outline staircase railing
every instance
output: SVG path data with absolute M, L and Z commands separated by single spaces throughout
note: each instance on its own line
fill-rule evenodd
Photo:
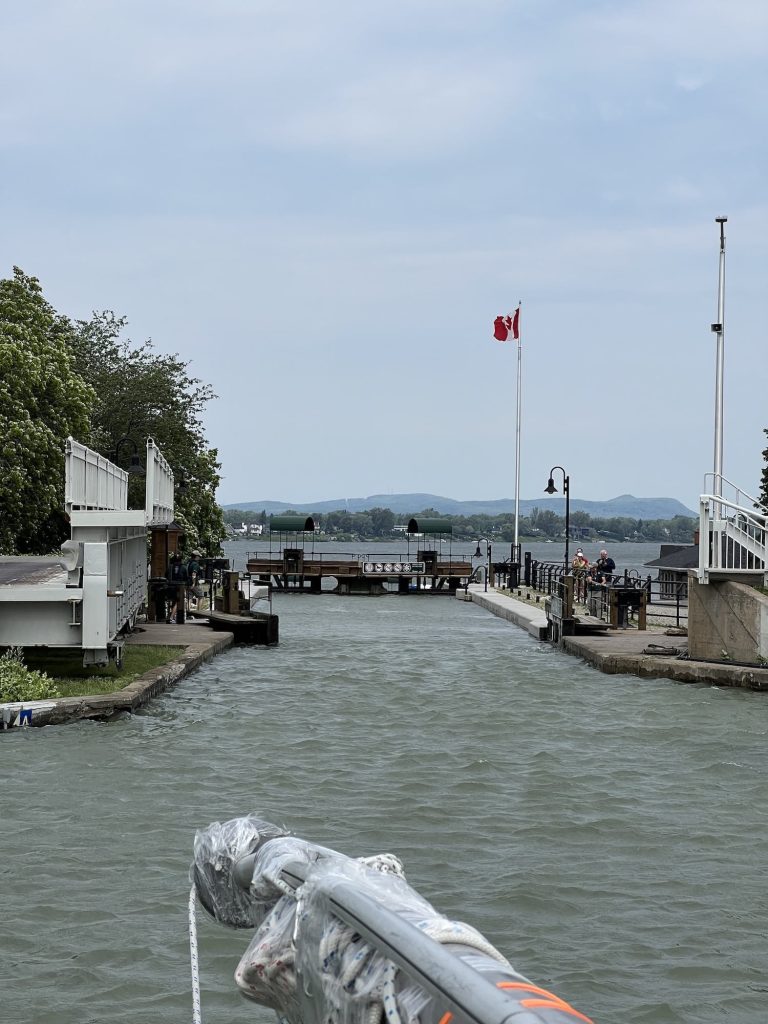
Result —
M 711 480 L 713 487 L 700 496 L 700 530 L 698 580 L 707 584 L 711 577 L 762 575 L 765 583 L 768 572 L 768 510 L 757 500 L 724 478 L 708 474 L 705 480 L 705 490 Z M 719 479 L 721 493 L 712 493 Z

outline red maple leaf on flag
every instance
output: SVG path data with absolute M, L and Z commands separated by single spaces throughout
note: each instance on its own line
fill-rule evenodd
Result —
M 493 333 L 496 340 L 503 342 L 507 340 L 509 332 L 509 327 L 507 323 L 510 319 L 509 317 L 497 316 L 494 321 L 494 329 Z

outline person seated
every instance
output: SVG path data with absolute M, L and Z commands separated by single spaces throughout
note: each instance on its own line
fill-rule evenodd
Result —
M 602 549 L 595 564 L 596 574 L 598 582 L 604 583 L 610 583 L 616 568 L 615 562 L 608 554 L 607 550 Z

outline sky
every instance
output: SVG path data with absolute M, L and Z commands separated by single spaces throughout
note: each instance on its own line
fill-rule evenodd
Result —
M 720 216 L 726 216 L 723 473 L 748 493 L 757 494 L 766 443 L 768 211 L 768 5 L 762 0 L 390 0 L 385 4 L 346 0 L 35 0 L 0 5 L 0 277 L 17 266 L 38 278 L 55 309 L 77 319 L 107 308 L 128 319 L 127 337 L 180 355 L 219 397 L 202 410 L 207 439 L 220 455 L 222 504 L 262 499 L 303 501 L 421 491 L 465 500 L 514 497 L 517 347 L 492 337 L 493 319 L 521 305 L 520 498 L 539 497 L 555 464 L 569 473 L 571 498 L 675 497 L 694 510 L 714 462 L 715 364 Z

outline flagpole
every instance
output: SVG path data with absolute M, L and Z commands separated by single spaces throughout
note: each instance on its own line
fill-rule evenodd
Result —
M 520 476 L 520 449 L 521 427 L 521 388 L 522 372 L 521 368 L 522 350 L 522 343 L 521 334 L 518 330 L 517 357 L 516 436 L 515 477 L 515 514 L 514 535 L 515 559 L 519 550 L 519 498 Z M 518 302 L 518 315 L 522 303 Z

